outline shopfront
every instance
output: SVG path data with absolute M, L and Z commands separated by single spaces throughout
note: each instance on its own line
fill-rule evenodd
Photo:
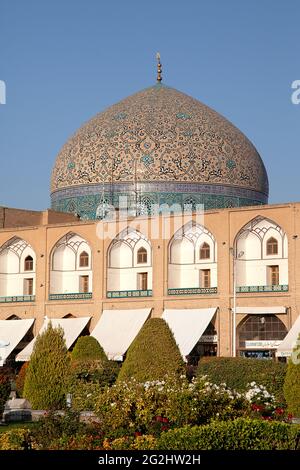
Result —
M 276 315 L 272 314 L 263 315 L 261 314 L 253 314 L 247 316 L 240 324 L 237 330 L 237 345 L 238 351 L 236 355 L 249 358 L 270 359 L 275 358 L 275 353 L 278 347 L 287 334 L 287 330 L 284 324 Z

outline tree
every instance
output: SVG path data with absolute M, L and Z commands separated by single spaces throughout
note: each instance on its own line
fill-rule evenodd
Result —
M 90 336 L 81 336 L 77 341 L 73 349 L 71 354 L 72 360 L 79 361 L 91 361 L 96 360 L 106 362 L 108 362 L 108 359 L 103 349 L 99 343 L 94 337 Z
M 296 347 L 294 349 L 291 358 L 289 359 L 287 371 L 284 384 L 284 393 L 285 397 L 288 407 L 288 411 L 296 417 L 300 417 L 300 334 L 299 334 Z
M 68 391 L 70 376 L 70 361 L 65 342 L 62 327 L 54 328 L 50 322 L 46 330 L 37 336 L 33 351 L 26 374 L 23 394 L 30 402 L 34 409 L 57 409 L 65 407 L 66 395 Z
M 78 381 L 83 382 L 87 382 L 100 383 L 103 387 L 106 385 L 110 385 L 115 382 L 119 369 L 118 364 L 112 361 L 109 361 L 103 349 L 99 343 L 94 337 L 88 336 L 83 336 L 78 339 L 71 354 L 73 382 L 72 389 L 73 394 L 76 394 L 76 389 L 78 389 L 79 383 Z
M 126 358 L 119 374 L 118 381 L 124 381 L 128 379 L 133 378 L 140 382 L 159 380 L 163 379 L 167 375 L 173 375 L 178 376 L 185 373 L 184 363 L 179 350 L 172 333 L 164 319 L 158 318 L 151 318 L 144 325 L 128 350 Z

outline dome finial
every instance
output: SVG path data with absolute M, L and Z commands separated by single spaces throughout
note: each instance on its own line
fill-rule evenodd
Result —
M 157 61 L 157 81 L 159 84 L 162 80 L 162 65 L 160 61 L 160 54 L 158 51 L 156 55 Z

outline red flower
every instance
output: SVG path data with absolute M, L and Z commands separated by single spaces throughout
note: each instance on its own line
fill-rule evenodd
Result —
M 169 422 L 168 418 L 162 418 L 162 422 L 165 423 L 169 423 Z
M 287 417 L 289 421 L 290 420 L 293 418 L 293 414 L 289 413 Z
M 251 405 L 251 409 L 258 412 L 263 410 L 265 408 L 261 405 L 253 404 Z
M 142 436 L 142 433 L 140 432 L 135 432 L 134 435 L 135 437 Z
M 284 412 L 283 408 L 278 407 L 278 408 L 275 409 L 275 413 L 276 415 L 280 415 L 284 414 Z
M 168 430 L 169 429 L 168 426 L 162 426 L 161 430 L 164 431 Z
M 156 416 L 155 419 L 155 421 L 159 422 L 163 422 L 163 418 L 160 416 Z

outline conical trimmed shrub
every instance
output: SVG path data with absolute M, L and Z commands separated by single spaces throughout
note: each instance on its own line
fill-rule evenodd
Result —
M 53 328 L 51 321 L 46 330 L 37 336 L 33 351 L 26 374 L 23 394 L 30 402 L 34 409 L 58 409 L 65 407 L 66 399 L 66 395 L 68 392 L 70 376 L 70 361 L 65 342 L 62 328 Z
M 300 418 L 300 336 L 299 334 L 297 345 L 294 349 L 291 358 L 289 359 L 287 371 L 284 384 L 284 393 L 285 397 L 288 407 L 288 411 L 296 417 Z
M 102 347 L 94 337 L 88 336 L 83 336 L 78 339 L 71 354 L 71 368 L 73 379 L 73 383 L 72 390 L 73 394 L 77 394 L 78 385 L 78 381 L 83 382 L 92 382 L 101 384 L 102 386 L 109 385 L 115 382 L 117 376 L 119 371 L 119 365 L 113 361 L 109 361 Z
M 99 343 L 94 337 L 90 336 L 81 336 L 77 341 L 72 351 L 71 356 L 72 360 L 79 361 L 91 361 L 95 360 L 99 361 L 108 362 L 108 359 L 103 349 Z
M 185 374 L 185 366 L 179 350 L 172 333 L 164 319 L 158 318 L 150 318 L 144 325 L 128 350 L 127 355 L 118 377 L 118 381 L 124 381 L 133 378 L 140 382 L 158 380 L 162 380 L 166 375 L 177 376 Z

